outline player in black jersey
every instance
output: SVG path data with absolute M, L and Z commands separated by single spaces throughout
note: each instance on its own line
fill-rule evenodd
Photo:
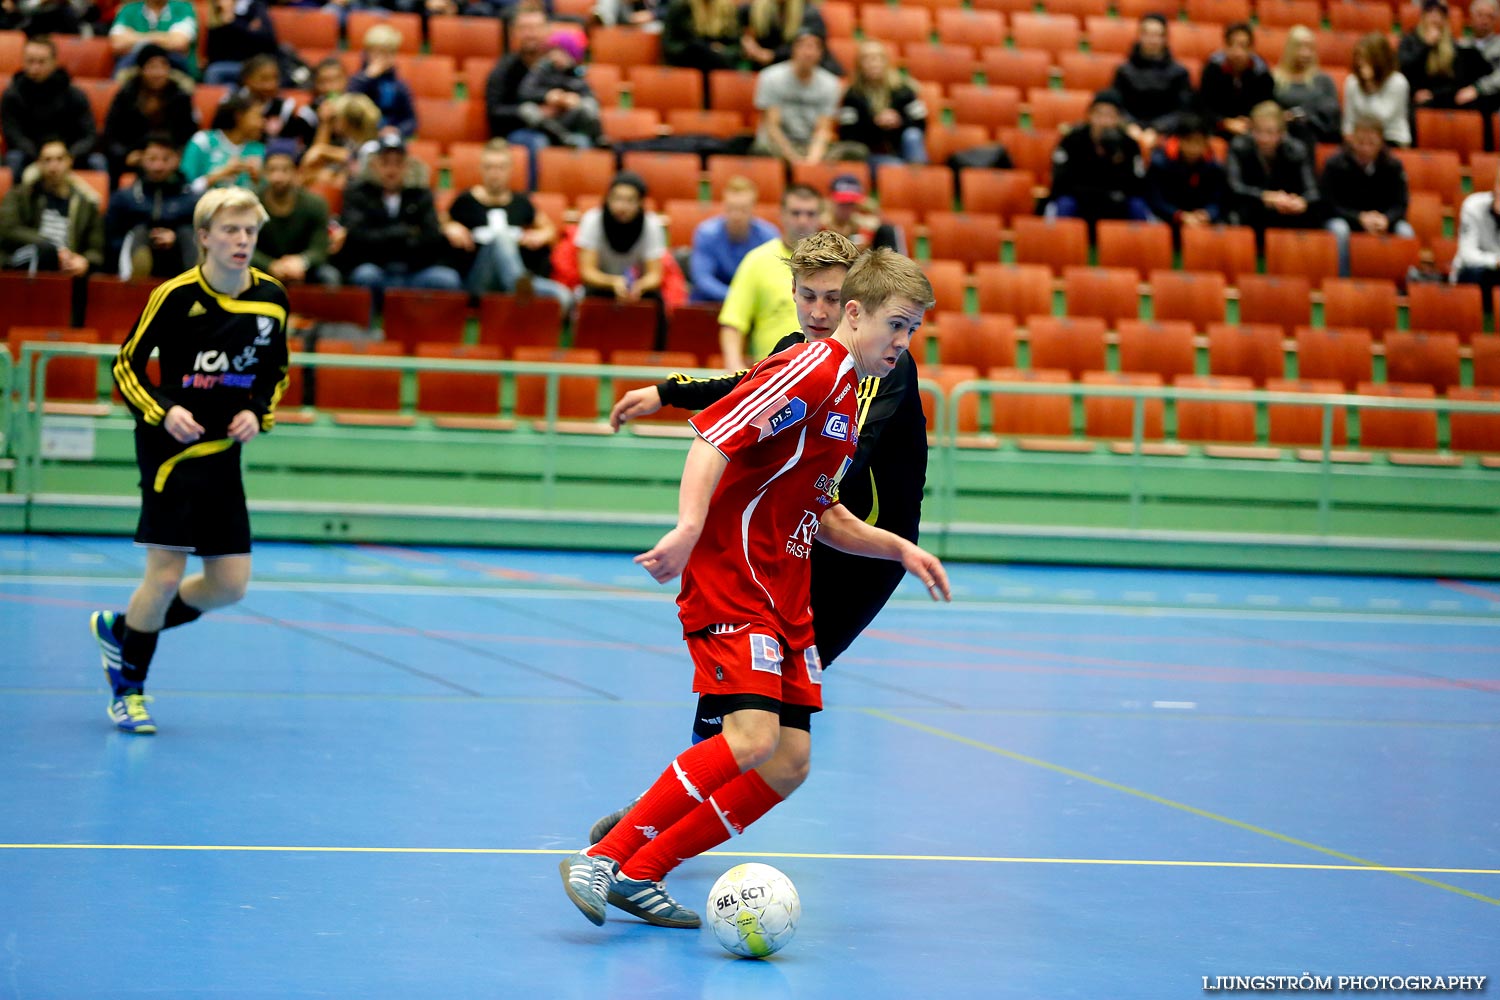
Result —
M 863 379 L 858 385 L 858 440 L 855 458 L 839 487 L 839 499 L 852 514 L 912 541 L 917 541 L 927 462 L 927 423 L 920 396 L 916 366 L 905 351 L 890 376 Z M 885 606 L 905 572 L 900 565 L 848 554 L 824 545 L 813 545 L 811 563 L 811 603 L 816 644 L 824 667 L 830 666 Z M 799 241 L 788 263 L 796 276 L 793 283 L 801 333 L 791 334 L 775 345 L 773 354 L 808 340 L 830 336 L 840 320 L 842 278 L 861 251 L 842 235 L 824 230 Z M 609 419 L 616 432 L 626 421 L 656 412 L 664 405 L 699 410 L 726 396 L 748 372 L 741 371 L 707 380 L 675 374 L 656 386 L 629 391 L 615 405 Z M 712 705 L 700 701 L 693 725 L 694 743 L 712 737 L 720 731 L 721 718 Z M 590 843 L 597 843 L 628 810 L 629 806 L 597 821 L 590 832 Z
M 111 689 L 109 716 L 121 731 L 142 734 L 156 732 L 142 691 L 160 630 L 194 621 L 204 612 L 240 601 L 251 575 L 250 528 L 240 469 L 241 446 L 275 425 L 274 409 L 287 385 L 287 292 L 275 278 L 250 266 L 257 235 L 268 215 L 252 192 L 238 188 L 211 189 L 198 203 L 193 218 L 202 264 L 156 288 L 114 362 L 114 378 L 136 419 L 136 455 L 141 477 L 142 505 L 135 541 L 147 548 L 145 575 L 124 612 L 94 611 L 90 623 Z M 184 578 L 189 553 L 203 558 L 202 572 Z M 154 384 L 147 374 L 147 360 L 155 349 L 161 374 Z

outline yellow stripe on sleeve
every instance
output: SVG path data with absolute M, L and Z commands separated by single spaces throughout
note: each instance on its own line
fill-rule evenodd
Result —
M 153 291 L 136 325 L 135 331 L 122 348 L 113 367 L 113 373 L 123 395 L 142 412 L 143 418 L 148 424 L 159 425 L 165 417 L 165 411 L 151 394 L 143 387 L 131 362 L 144 334 L 172 291 L 196 281 L 196 271 L 189 271 L 165 282 Z

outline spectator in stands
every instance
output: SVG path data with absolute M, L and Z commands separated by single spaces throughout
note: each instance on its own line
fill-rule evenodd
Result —
M 662 219 L 645 208 L 647 190 L 644 180 L 633 172 L 622 171 L 612 180 L 603 205 L 587 210 L 580 220 L 575 238 L 583 295 L 610 296 L 621 302 L 635 302 L 644 298 L 656 300 L 658 308 L 658 341 L 664 332 L 665 317 L 661 296 L 667 242 Z
M 804 184 L 794 184 L 786 188 L 781 201 L 781 236 L 749 251 L 732 279 L 719 317 L 721 346 L 725 366 L 731 370 L 743 369 L 747 362 L 763 359 L 781 338 L 800 329 L 792 285 L 787 279 L 787 262 L 796 244 L 820 228 L 823 211 L 822 199 L 816 190 Z M 808 330 L 808 334 L 815 339 L 832 332 Z
M 1337 90 L 1330 76 L 1319 68 L 1314 34 L 1311 29 L 1299 24 L 1290 29 L 1280 62 L 1273 72 L 1275 84 L 1275 100 L 1284 108 L 1287 131 L 1311 150 L 1318 144 L 1337 142 L 1341 134 L 1340 109 Z
M 259 182 L 265 150 L 261 137 L 264 129 L 264 116 L 261 105 L 248 93 L 236 93 L 229 96 L 216 111 L 212 128 L 199 131 L 190 139 L 183 157 L 182 169 L 198 194 L 212 187 L 231 185 L 252 188 Z
M 1411 146 L 1410 81 L 1399 71 L 1396 55 L 1386 35 L 1380 32 L 1370 32 L 1356 43 L 1352 59 L 1352 69 L 1344 84 L 1342 131 L 1346 136 L 1351 132 L 1355 121 L 1363 117 L 1373 117 L 1382 122 L 1385 142 L 1398 146 Z
M 311 106 L 314 112 L 320 112 L 324 104 L 332 98 L 345 94 L 348 89 L 349 77 L 340 59 L 330 56 L 322 60 L 313 68 L 312 83 Z
M 466 0 L 462 3 L 457 0 L 426 0 L 423 10 L 427 17 L 436 16 L 496 17 L 496 5 L 485 0 Z
M 1251 111 L 1252 128 L 1249 134 L 1236 137 L 1230 144 L 1227 171 L 1232 210 L 1237 223 L 1255 228 L 1258 239 L 1263 238 L 1265 228 L 1314 228 L 1322 223 L 1319 190 L 1315 181 L 1313 154 L 1302 143 L 1286 134 L 1282 107 L 1273 101 L 1265 101 Z
M 1205 122 L 1195 114 L 1187 113 L 1179 117 L 1172 137 L 1161 143 L 1153 150 L 1146 176 L 1147 201 L 1153 216 L 1171 224 L 1177 234 L 1184 227 L 1208 226 L 1224 221 L 1228 191 L 1224 167 L 1215 158 L 1209 141 L 1210 131 Z
M 381 23 L 372 26 L 366 31 L 363 41 L 365 62 L 363 68 L 349 82 L 349 92 L 368 95 L 382 114 L 382 133 L 397 132 L 404 138 L 410 138 L 416 131 L 417 121 L 414 101 L 409 87 L 397 74 L 396 57 L 402 43 L 401 33 L 389 25 Z
M 1047 213 L 1050 217 L 1074 217 L 1086 219 L 1091 225 L 1101 219 L 1128 219 L 1144 221 L 1151 218 L 1144 196 L 1144 167 L 1139 146 L 1122 128 L 1121 99 L 1118 92 L 1106 89 L 1096 94 L 1089 109 L 1086 122 L 1064 134 L 1054 151 L 1052 188 Z
M 928 110 L 918 94 L 914 82 L 907 80 L 892 66 L 886 46 L 880 41 L 866 40 L 859 45 L 856 69 L 838 111 L 838 139 L 848 144 L 875 168 L 884 163 L 927 164 L 926 133 Z
M 664 61 L 667 65 L 699 69 L 705 72 L 717 69 L 733 69 L 738 67 L 742 55 L 739 11 L 733 0 L 670 0 L 666 7 L 662 24 L 662 40 Z
M 78 35 L 85 23 L 97 20 L 98 10 L 93 4 L 79 0 L 6 0 L 0 7 L 0 30 L 21 32 L 30 37 L 55 34 Z
M 381 136 L 371 159 L 372 176 L 352 181 L 345 194 L 342 218 L 347 237 L 337 261 L 351 283 L 370 288 L 377 299 L 387 287 L 407 287 L 458 291 L 463 289 L 462 279 L 453 268 L 441 263 L 448 245 L 439 224 L 430 188 L 406 183 L 407 152 L 404 140 L 394 133 Z
M 268 143 L 278 138 L 294 143 L 300 156 L 316 135 L 319 124 L 316 113 L 291 97 L 281 95 L 279 62 L 275 55 L 261 54 L 250 58 L 242 64 L 240 76 L 240 91 L 261 103 L 264 122 L 264 138 Z
M 191 95 L 193 84 L 189 77 L 173 69 L 166 52 L 154 44 L 142 48 L 135 67 L 124 71 L 121 84 L 108 109 L 102 137 L 102 144 L 112 181 L 117 181 L 122 173 L 139 168 L 148 135 L 165 132 L 176 149 L 181 149 L 197 130 L 198 126 Z
M 1145 149 L 1154 146 L 1159 137 L 1173 135 L 1178 117 L 1190 109 L 1193 101 L 1193 87 L 1188 69 L 1173 58 L 1167 45 L 1167 23 L 1161 14 L 1148 14 L 1139 21 L 1136 42 L 1127 58 L 1116 70 L 1112 86 L 1121 96 L 1127 134 Z
M 636 27 L 645 31 L 655 31 L 661 29 L 658 20 L 665 5 L 663 0 L 597 0 L 593 12 L 595 18 L 602 24 L 609 26 L 624 25 Z
M 106 158 L 95 152 L 96 134 L 94 119 L 88 99 L 72 82 L 67 70 L 58 65 L 56 45 L 49 37 L 27 39 L 22 50 L 22 72 L 13 77 L 0 100 L 0 125 L 7 150 L 5 159 L 16 183 L 20 183 L 25 167 L 38 158 L 43 140 L 60 139 L 66 144 L 70 160 L 85 163 L 88 169 L 107 169 Z
M 1451 281 L 1478 284 L 1482 289 L 1485 311 L 1492 311 L 1493 290 L 1500 281 L 1500 174 L 1490 190 L 1472 193 L 1465 198 L 1460 209 L 1457 248 L 1452 264 Z
M 0 251 L 7 267 L 49 272 L 58 271 L 79 278 L 103 264 L 104 229 L 98 194 L 72 171 L 72 158 L 65 140 L 54 138 L 41 141 L 35 167 L 0 200 Z
M 1459 44 L 1454 40 L 1446 0 L 1423 0 L 1420 18 L 1411 30 L 1401 38 L 1398 50 L 1399 65 L 1411 88 L 1411 104 L 1413 108 L 1455 108 L 1458 92 L 1474 85 L 1491 71 L 1483 55 L 1471 46 Z
M 343 183 L 360 167 L 360 152 L 378 137 L 380 125 L 380 112 L 371 99 L 362 94 L 342 94 L 326 100 L 319 109 L 319 127 L 302 161 L 302 171 L 305 183 Z
M 882 221 L 875 206 L 871 203 L 859 178 L 853 174 L 840 174 L 832 180 L 827 200 L 828 209 L 822 220 L 822 227 L 844 236 L 861 250 L 886 247 L 904 255 L 907 250 L 901 231 L 895 226 Z
M 1246 22 L 1237 22 L 1224 28 L 1224 48 L 1212 55 L 1203 67 L 1198 100 L 1200 110 L 1218 132 L 1226 136 L 1244 135 L 1250 130 L 1250 110 L 1265 101 L 1274 99 L 1275 83 L 1265 61 L 1255 53 L 1253 28 Z
M 539 119 L 540 109 L 523 107 L 521 87 L 533 67 L 546 56 L 548 49 L 547 21 L 544 12 L 536 5 L 518 7 L 509 26 L 514 49 L 499 60 L 486 81 L 485 104 L 490 135 L 526 147 L 530 154 L 529 188 L 536 187 L 538 153 L 549 144 L 546 134 L 534 127 L 533 122 Z
M 531 127 L 543 133 L 552 144 L 588 148 L 597 142 L 601 134 L 599 103 L 585 77 L 582 63 L 586 47 L 586 39 L 581 30 L 571 27 L 556 31 L 548 37 L 546 54 L 531 67 L 520 88 L 521 108 Z
M 1488 118 L 1500 108 L 1500 29 L 1500 0 L 1472 0 L 1467 11 L 1473 47 L 1485 61 L 1486 66 L 1484 74 L 1472 84 L 1459 90 L 1455 96 L 1455 104 L 1461 108 L 1476 108 Z M 1486 148 L 1493 148 L 1493 142 L 1488 142 Z
M 106 216 L 107 260 L 124 278 L 145 277 L 169 278 L 178 275 L 196 263 L 193 215 L 198 196 L 180 170 L 181 150 L 172 136 L 160 132 L 147 135 L 139 160 L 136 181 L 111 195 Z
M 303 188 L 299 180 L 298 163 L 299 147 L 288 139 L 272 140 L 267 149 L 264 171 L 265 182 L 260 191 L 261 202 L 269 216 L 260 231 L 251 263 L 286 284 L 313 283 L 335 286 L 342 282 L 338 271 L 329 262 L 329 206 L 322 197 Z
M 232 85 L 240 81 L 242 64 L 255 55 L 268 55 L 274 58 L 278 52 L 277 36 L 265 0 L 211 0 L 209 6 L 206 51 L 207 64 L 203 73 L 204 83 Z
M 755 215 L 759 190 L 753 182 L 743 176 L 734 176 L 726 183 L 722 200 L 723 214 L 706 219 L 697 226 L 693 235 L 689 278 L 691 283 L 690 302 L 721 302 L 726 298 L 730 283 L 745 256 L 753 249 L 779 237 L 776 227 Z
M 787 163 L 816 163 L 824 160 L 834 135 L 834 125 L 842 88 L 841 80 L 820 65 L 824 47 L 823 38 L 810 31 L 802 31 L 795 39 L 790 60 L 767 67 L 759 73 L 753 102 L 762 115 L 753 153 L 779 157 Z
M 843 76 L 843 67 L 826 50 L 827 31 L 825 22 L 813 3 L 802 0 L 752 0 L 741 8 L 743 21 L 742 50 L 754 68 L 764 68 L 790 59 L 796 39 L 804 32 L 811 32 L 825 42 L 825 51 L 820 58 L 822 68 L 837 76 Z
M 1349 275 L 1349 250 L 1351 233 L 1416 235 L 1405 219 L 1409 200 L 1407 180 L 1402 163 L 1386 150 L 1382 124 L 1375 118 L 1364 118 L 1356 122 L 1343 147 L 1325 163 L 1319 185 L 1328 218 L 1325 226 L 1338 240 L 1340 275 Z
M 572 293 L 565 285 L 551 279 L 551 248 L 557 238 L 557 228 L 549 217 L 537 211 L 528 194 L 512 191 L 513 157 L 505 139 L 491 139 L 480 158 L 481 183 L 461 193 L 452 204 L 443 232 L 460 256 L 459 270 L 467 275 L 467 286 L 476 296 L 491 292 L 533 293 L 558 300 L 565 315 L 572 307 Z
M 108 38 L 116 59 L 116 71 L 135 65 L 143 45 L 152 44 L 165 50 L 174 67 L 196 78 L 197 74 L 196 52 L 199 28 L 194 7 L 188 0 L 134 0 L 120 8 L 109 31 Z

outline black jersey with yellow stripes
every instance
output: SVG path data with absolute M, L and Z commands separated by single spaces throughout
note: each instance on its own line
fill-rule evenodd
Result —
M 288 301 L 284 287 L 268 274 L 251 268 L 249 288 L 236 297 L 213 290 L 199 268 L 194 268 L 156 287 L 116 358 L 112 372 L 123 396 L 138 419 L 142 467 L 145 472 L 194 447 L 202 452 L 227 450 L 229 446 L 213 444 L 227 439 L 227 426 L 238 412 L 249 410 L 259 418 L 263 432 L 274 427 L 275 407 L 288 383 L 288 351 L 286 341 Z M 189 447 L 178 444 L 161 425 L 168 410 L 180 404 L 205 429 L 201 441 Z M 148 371 L 148 361 L 154 351 L 158 355 L 159 375 L 153 380 Z
M 159 426 L 172 406 L 181 405 L 205 428 L 205 438 L 223 437 L 234 414 L 249 409 L 261 418 L 263 430 L 274 425 L 274 407 L 286 385 L 287 367 L 286 324 L 289 305 L 284 287 L 267 273 L 251 268 L 249 288 L 234 298 L 216 291 L 206 281 L 200 268 L 194 268 L 156 287 L 114 363 L 114 376 L 126 401 L 145 424 Z M 156 382 L 148 377 L 147 361 L 155 350 L 161 368 Z
M 903 353 L 892 373 L 882 378 L 871 377 L 861 380 L 858 387 L 858 446 L 853 462 L 840 485 L 840 499 L 854 515 L 910 539 L 916 539 L 925 482 L 927 458 L 927 428 L 918 385 L 918 371 L 909 353 Z M 657 387 L 663 404 L 699 410 L 727 395 L 746 374 L 747 370 L 708 379 L 697 379 L 675 372 Z M 774 348 L 773 354 L 806 341 L 801 332 L 785 336 Z

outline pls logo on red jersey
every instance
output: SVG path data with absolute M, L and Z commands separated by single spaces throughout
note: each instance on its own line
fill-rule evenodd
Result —
M 807 404 L 798 397 L 789 398 L 782 396 L 759 413 L 752 423 L 759 429 L 758 440 L 763 440 L 803 420 L 807 414 Z

